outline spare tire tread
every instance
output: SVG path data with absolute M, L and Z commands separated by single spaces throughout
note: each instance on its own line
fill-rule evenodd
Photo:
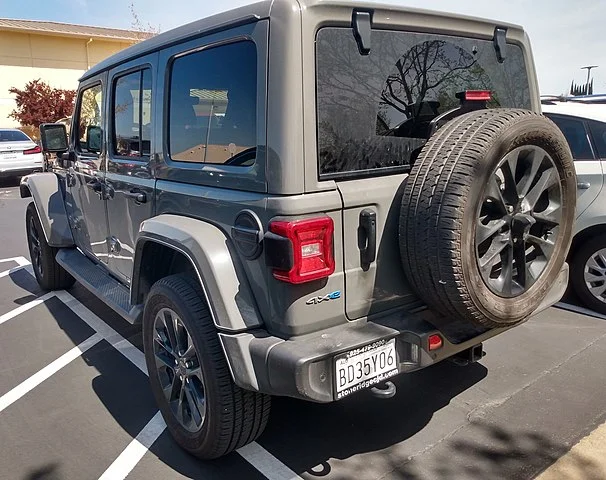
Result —
M 498 141 L 503 130 L 526 117 L 545 118 L 531 111 L 512 109 L 489 109 L 466 114 L 453 120 L 437 132 L 426 144 L 411 172 L 404 190 L 400 220 L 400 242 L 402 262 L 407 276 L 419 295 L 431 307 L 443 314 L 468 321 L 483 327 L 499 327 L 519 321 L 524 317 L 507 319 L 491 318 L 478 307 L 470 295 L 469 286 L 464 277 L 461 237 L 465 199 L 469 199 L 472 182 L 468 179 L 478 172 L 478 156 L 483 155 Z

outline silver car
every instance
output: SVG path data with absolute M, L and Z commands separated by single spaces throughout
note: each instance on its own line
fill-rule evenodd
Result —
M 575 162 L 578 184 L 578 192 L 575 235 L 569 255 L 570 270 L 570 285 L 584 305 L 602 314 L 606 314 L 606 191 L 604 187 L 604 175 L 606 171 L 606 104 L 589 104 L 577 101 L 564 101 L 557 99 L 543 99 L 542 111 L 560 127 L 569 143 Z
M 20 177 L 34 172 L 43 170 L 43 155 L 41 147 L 23 132 L 17 129 L 0 129 L 0 177 Z

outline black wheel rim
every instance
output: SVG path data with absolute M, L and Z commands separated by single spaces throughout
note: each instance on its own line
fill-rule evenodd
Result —
M 42 262 L 42 255 L 41 244 L 40 240 L 39 233 L 36 227 L 33 216 L 29 220 L 28 230 L 29 230 L 30 253 L 33 266 L 40 276 L 42 277 L 44 272 Z
M 537 146 L 525 146 L 513 150 L 504 157 L 490 177 L 480 206 L 475 229 L 475 242 L 478 268 L 487 287 L 498 296 L 509 298 L 517 296 L 525 292 L 536 282 L 547 267 L 554 252 L 562 213 L 562 189 L 557 168 L 551 156 L 543 149 Z
M 176 312 L 169 308 L 162 308 L 156 315 L 154 320 L 153 341 L 153 351 L 157 376 L 166 400 L 175 418 L 185 429 L 191 432 L 197 432 L 202 428 L 206 414 L 206 402 L 203 376 L 198 354 L 188 330 Z

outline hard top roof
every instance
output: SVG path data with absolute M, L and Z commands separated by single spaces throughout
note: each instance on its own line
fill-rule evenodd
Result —
M 165 32 L 125 49 L 106 59 L 93 67 L 82 76 L 81 80 L 91 77 L 103 71 L 140 56 L 157 51 L 170 45 L 178 43 L 192 37 L 201 36 L 216 30 L 251 22 L 270 17 L 273 5 L 277 3 L 286 3 L 297 9 L 304 11 L 309 8 L 324 7 L 359 8 L 368 9 L 419 13 L 437 18 L 455 18 L 514 29 L 522 30 L 522 27 L 504 22 L 494 21 L 461 15 L 422 9 L 404 7 L 370 1 L 314 0 L 264 0 L 207 17 L 201 19 Z

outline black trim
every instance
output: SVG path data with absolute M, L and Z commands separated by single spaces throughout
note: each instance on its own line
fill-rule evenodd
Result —
M 267 266 L 282 271 L 290 271 L 294 265 L 293 245 L 290 239 L 275 234 L 271 232 L 266 232 L 263 239 L 263 243 L 265 248 L 265 260 Z

